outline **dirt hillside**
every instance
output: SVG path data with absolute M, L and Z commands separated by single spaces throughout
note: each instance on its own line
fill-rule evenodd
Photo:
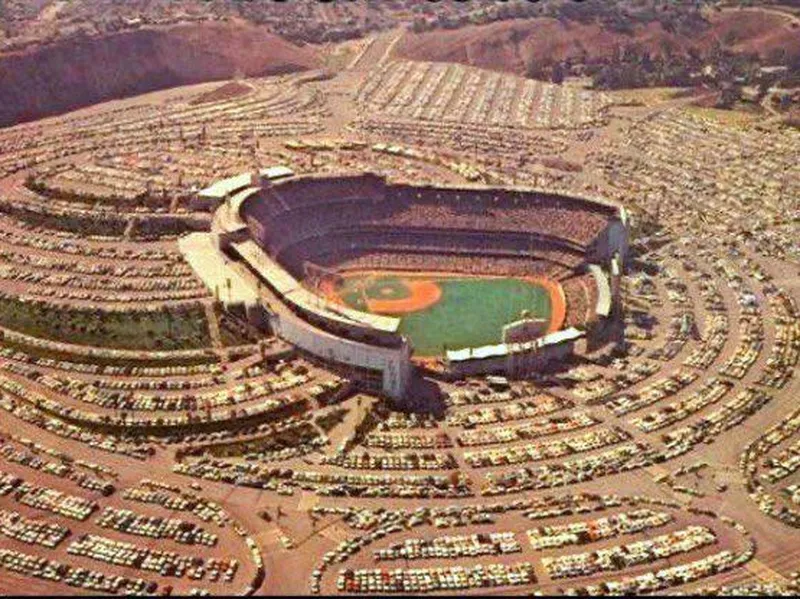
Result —
M 0 56 L 0 126 L 39 118 L 107 100 L 175 86 L 230 78 L 235 75 L 258 76 L 317 68 L 320 64 L 313 51 L 293 45 L 257 26 L 231 23 L 202 23 L 159 29 L 146 29 L 97 38 L 72 39 L 15 53 Z
M 664 29 L 660 23 L 635 24 L 631 33 L 613 31 L 596 23 L 588 24 L 545 18 L 506 21 L 454 30 L 407 34 L 394 49 L 397 56 L 417 60 L 455 62 L 525 75 L 531 65 L 579 58 L 588 63 L 603 61 L 631 43 L 646 50 L 653 56 L 662 55 L 668 48 L 671 53 L 687 53 L 691 47 L 701 52 L 710 49 L 716 40 L 738 52 L 755 52 L 765 56 L 778 48 L 783 48 L 787 56 L 800 56 L 800 28 L 778 14 L 744 11 L 718 14 L 712 17 L 705 29 L 696 35 L 680 35 Z

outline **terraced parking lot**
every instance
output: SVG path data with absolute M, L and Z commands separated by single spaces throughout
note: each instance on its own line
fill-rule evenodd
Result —
M 800 381 L 799 132 L 765 119 L 735 119 L 689 105 L 696 99 L 670 91 L 634 104 L 622 93 L 585 89 L 579 80 L 557 85 L 459 65 L 398 60 L 390 52 L 397 30 L 351 45 L 332 70 L 240 78 L 246 94 L 213 82 L 124 99 L 0 130 L 0 594 L 531 594 L 796 594 L 800 559 Z M 403 407 L 363 384 L 363 372 L 303 352 L 241 310 L 222 310 L 233 284 L 208 289 L 180 250 L 182 234 L 215 228 L 221 215 L 200 204 L 195 193 L 215 181 L 277 164 L 304 175 L 370 171 L 416 185 L 518 186 L 621 203 L 631 216 L 631 248 L 618 280 L 617 335 L 598 348 L 582 342 L 574 357 L 535 375 L 449 377 L 425 362 Z M 499 326 L 524 314 L 549 319 L 553 308 L 545 289 L 514 276 L 479 280 L 463 273 L 484 269 L 483 255 L 445 250 L 460 277 L 431 277 L 442 292 L 439 302 L 402 320 L 419 356 L 498 339 Z M 596 306 L 591 273 L 572 254 L 530 244 L 529 254 L 504 258 L 563 286 L 565 327 L 582 327 Z M 430 203 L 413 217 L 454 229 L 485 219 L 502 231 L 516 223 L 490 208 Z M 429 255 L 373 252 L 344 264 L 350 270 L 419 272 Z M 524 222 L 545 239 L 583 235 L 592 217 L 550 221 L 540 209 Z M 373 278 L 374 289 L 341 294 L 352 307 L 408 297 L 403 286 Z M 302 213 L 307 224 L 322 218 L 313 207 Z

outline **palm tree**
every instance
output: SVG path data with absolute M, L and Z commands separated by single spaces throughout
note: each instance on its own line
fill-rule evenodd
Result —
M 167 310 L 165 313 L 165 317 L 167 324 L 167 335 L 170 339 L 172 337 L 172 333 L 173 315 L 171 311 Z

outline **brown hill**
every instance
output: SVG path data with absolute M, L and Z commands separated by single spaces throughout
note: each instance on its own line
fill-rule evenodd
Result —
M 778 14 L 756 11 L 723 12 L 712 17 L 703 30 L 692 35 L 680 35 L 666 29 L 658 22 L 632 25 L 632 33 L 611 30 L 598 23 L 583 23 L 545 18 L 505 21 L 453 30 L 406 34 L 394 49 L 397 56 L 414 60 L 452 62 L 525 75 L 531 67 L 572 58 L 588 63 L 599 62 L 614 56 L 620 49 L 632 44 L 649 51 L 652 56 L 664 55 L 667 47 L 672 54 L 687 53 L 690 47 L 702 52 L 713 46 L 715 40 L 740 52 L 756 52 L 766 57 L 777 48 L 784 48 L 787 57 L 800 56 L 800 30 L 788 19 Z
M 712 18 L 713 34 L 722 39 L 727 39 L 734 51 L 751 52 L 767 57 L 777 50 L 783 50 L 787 59 L 797 59 L 800 55 L 800 18 L 781 15 L 776 12 L 767 12 L 756 9 L 751 10 L 729 11 Z
M 312 50 L 295 46 L 257 26 L 235 23 L 203 23 L 156 29 L 145 29 L 103 37 L 71 39 L 17 53 L 0 55 L 0 126 L 39 118 L 107 100 L 175 86 L 231 78 L 235 76 L 260 76 L 317 68 L 320 64 Z

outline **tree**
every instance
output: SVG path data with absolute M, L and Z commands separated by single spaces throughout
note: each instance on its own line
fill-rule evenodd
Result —
M 784 47 L 779 47 L 771 50 L 767 55 L 767 64 L 774 65 L 783 65 L 786 59 L 786 51 Z
M 563 83 L 565 76 L 565 70 L 561 62 L 554 65 L 551 74 L 551 81 L 556 84 L 559 84 Z
M 729 109 L 741 98 L 741 87 L 736 85 L 729 85 L 722 90 L 720 97 L 716 105 L 717 108 Z

